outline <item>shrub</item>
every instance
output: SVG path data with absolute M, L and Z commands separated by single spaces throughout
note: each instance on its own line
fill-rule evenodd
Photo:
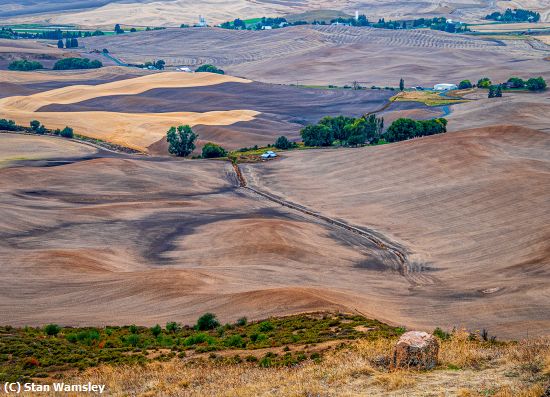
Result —
M 275 142 L 274 146 L 279 149 L 284 150 L 290 149 L 291 148 L 295 145 L 293 142 L 289 141 L 287 137 L 285 136 L 280 136 Z
M 161 329 L 160 325 L 156 324 L 155 326 L 150 329 L 152 334 L 156 337 L 160 335 L 162 331 L 162 327 Z
M 125 342 L 130 345 L 134 347 L 138 346 L 140 340 L 139 336 L 135 334 L 131 334 L 126 338 Z
M 267 321 L 264 321 L 260 323 L 258 329 L 261 332 L 268 332 L 274 329 L 275 328 L 273 324 L 271 322 Z
M 197 72 L 207 72 L 211 73 L 224 74 L 225 72 L 221 69 L 218 68 L 213 65 L 209 64 L 205 64 L 200 66 L 194 71 Z
M 470 80 L 463 80 L 459 83 L 458 88 L 461 89 L 465 89 L 472 88 L 472 84 Z
M 30 123 L 31 130 L 36 133 L 39 134 L 43 134 L 47 131 L 46 130 L 45 126 L 40 123 L 40 122 L 36 120 L 32 120 Z
M 44 327 L 44 332 L 49 336 L 55 336 L 60 332 L 61 328 L 56 324 L 49 324 Z
M 248 322 L 247 317 L 242 317 L 238 319 L 236 323 L 239 326 L 245 326 L 247 323 Z
M 202 151 L 202 157 L 205 158 L 216 158 L 223 157 L 227 156 L 227 151 L 222 147 L 218 145 L 211 142 L 208 142 L 203 146 Z
M 172 333 L 175 333 L 182 329 L 181 328 L 181 327 L 178 323 L 174 322 L 168 322 L 166 325 L 166 330 Z
M 174 154 L 178 156 L 185 157 L 192 153 L 195 148 L 194 142 L 199 137 L 192 130 L 189 125 L 181 125 L 177 127 L 171 127 L 167 132 L 167 140 L 169 144 L 169 153 Z
M 485 77 L 478 80 L 477 86 L 481 88 L 489 88 L 492 84 L 491 80 L 489 78 Z
M 40 364 L 40 363 L 37 358 L 31 357 L 29 357 L 25 359 L 23 363 L 23 368 L 26 369 L 34 368 L 39 366 Z
M 11 62 L 8 67 L 9 70 L 16 71 L 30 71 L 34 70 L 43 69 L 43 65 L 40 63 L 35 61 L 21 60 L 18 60 Z
M 539 78 L 532 78 L 528 79 L 526 83 L 526 87 L 531 91 L 541 91 L 545 89 L 546 89 L 547 85 L 545 81 L 542 77 L 537 77 Z
M 62 70 L 85 69 L 90 69 L 99 68 L 103 66 L 101 62 L 97 60 L 91 60 L 87 58 L 65 58 L 56 62 L 53 69 L 56 70 Z
M 184 341 L 184 345 L 186 346 L 190 346 L 198 344 L 207 343 L 210 345 L 214 342 L 214 339 L 208 335 L 204 333 L 198 333 L 187 337 Z
M 433 331 L 433 335 L 437 337 L 442 340 L 446 340 L 450 339 L 450 334 L 442 330 L 442 329 L 438 327 Z
M 129 331 L 133 334 L 137 334 L 138 332 L 138 327 L 135 325 L 130 325 L 129 327 Z
M 525 82 L 523 79 L 516 77 L 510 77 L 507 82 L 509 87 L 512 88 L 522 88 L 525 86 Z
M 73 138 L 74 135 L 73 130 L 73 129 L 67 126 L 62 130 L 60 132 L 60 136 L 67 138 Z
M 225 339 L 224 343 L 226 346 L 235 347 L 243 347 L 243 340 L 241 336 L 239 335 L 233 335 Z
M 220 325 L 215 315 L 211 313 L 206 313 L 203 315 L 197 320 L 196 329 L 201 330 L 209 330 L 214 329 Z

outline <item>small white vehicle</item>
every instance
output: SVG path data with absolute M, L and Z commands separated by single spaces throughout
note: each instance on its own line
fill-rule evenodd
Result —
M 260 156 L 262 157 L 260 158 L 265 159 L 273 158 L 277 157 L 277 154 L 275 152 L 271 151 L 268 151 Z

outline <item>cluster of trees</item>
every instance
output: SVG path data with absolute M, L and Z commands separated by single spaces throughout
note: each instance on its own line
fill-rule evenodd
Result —
M 49 130 L 42 124 L 37 120 L 32 120 L 30 123 L 30 127 L 26 128 L 22 126 L 17 125 L 13 120 L 0 119 L 0 130 L 9 131 L 26 131 L 31 132 L 42 135 L 48 133 L 68 138 L 73 138 L 74 134 L 73 129 L 67 126 L 62 129 Z
M 387 21 L 383 18 L 379 19 L 378 22 L 371 25 L 372 27 L 388 29 L 405 29 L 428 28 L 435 30 L 445 31 L 451 33 L 459 33 L 471 30 L 465 24 L 450 22 L 449 23 L 445 17 L 436 17 L 432 18 L 421 18 L 413 20 L 393 21 Z
M 334 144 L 352 146 L 362 145 L 368 143 L 377 143 L 381 136 L 383 130 L 384 122 L 383 118 L 378 118 L 374 113 L 357 118 L 342 116 L 333 117 L 327 116 L 323 118 L 316 124 L 307 126 L 300 131 L 303 141 L 306 146 L 330 146 Z
M 418 137 L 444 133 L 446 132 L 447 119 L 440 118 L 429 120 L 419 120 L 421 121 L 405 118 L 399 118 L 393 122 L 383 135 L 384 140 L 387 142 L 396 142 Z
M 196 69 L 195 72 L 207 72 L 211 73 L 224 74 L 225 72 L 221 69 L 216 67 L 216 66 L 209 64 L 203 64 Z
M 518 77 L 510 77 L 506 83 L 499 84 L 493 85 L 492 81 L 487 77 L 479 79 L 476 87 L 483 88 L 493 89 L 495 95 L 489 97 L 497 97 L 502 95 L 497 95 L 497 89 L 501 91 L 507 89 L 517 89 L 526 88 L 531 91 L 541 91 L 547 89 L 547 84 L 545 80 L 541 77 L 535 77 L 524 80 Z M 470 80 L 464 80 L 459 84 L 459 88 L 470 88 L 466 86 L 469 82 L 471 88 Z
M 30 71 L 34 70 L 43 69 L 43 65 L 39 62 L 35 61 L 23 60 L 18 60 L 11 62 L 8 67 L 9 70 L 16 71 Z
M 341 17 L 330 20 L 330 24 L 341 24 L 360 27 L 369 26 L 377 28 L 392 29 L 404 29 L 427 28 L 444 31 L 452 33 L 458 33 L 470 31 L 466 24 L 447 22 L 446 17 L 425 18 L 421 18 L 413 20 L 387 21 L 383 18 L 379 19 L 378 22 L 370 22 L 365 15 L 360 14 L 356 20 L 354 17 L 346 18 Z M 220 27 L 227 29 L 236 29 L 259 30 L 267 26 L 274 28 L 309 24 L 307 21 L 301 21 L 289 22 L 284 18 L 268 18 L 264 17 L 259 21 L 248 24 L 244 21 L 238 18 L 233 21 L 223 22 Z M 320 21 L 314 20 L 311 24 L 316 25 L 327 25 L 327 21 Z
M 99 68 L 103 66 L 101 62 L 97 60 L 91 60 L 87 58 L 65 58 L 56 62 L 53 69 L 56 70 L 62 70 L 85 69 L 90 69 Z
M 194 151 L 196 147 L 195 143 L 198 138 L 198 135 L 194 133 L 189 125 L 181 125 L 177 127 L 171 127 L 167 132 L 167 141 L 169 145 L 168 149 L 169 153 L 177 156 L 184 157 L 189 156 Z M 221 146 L 211 142 L 207 142 L 202 149 L 202 158 L 218 158 L 227 156 L 227 151 Z
M 57 43 L 57 47 L 61 49 L 66 48 L 76 48 L 79 46 L 78 39 L 76 38 L 67 38 L 65 42 L 65 44 L 62 39 L 59 39 Z
M 485 17 L 486 20 L 492 20 L 504 22 L 538 22 L 540 19 L 540 13 L 532 11 L 523 9 L 515 9 L 513 10 L 508 8 L 504 13 L 498 12 L 494 12 L 490 14 Z
M 359 15 L 357 21 L 354 17 L 348 18 L 344 18 L 340 17 L 335 19 L 330 20 L 331 24 L 334 23 L 346 24 L 352 26 L 369 26 L 371 25 L 368 20 L 366 16 L 367 15 L 362 14 L 360 15 Z
M 278 149 L 285 150 L 292 149 L 290 148 L 298 147 L 296 143 L 291 141 L 285 136 L 280 136 L 275 142 L 273 146 Z
M 260 30 L 265 27 L 269 27 L 275 29 L 286 26 L 301 25 L 308 24 L 304 21 L 289 22 L 283 17 L 262 17 L 259 21 L 255 20 L 251 23 L 247 24 L 246 22 L 239 18 L 232 21 L 228 21 L 218 25 L 222 28 L 226 29 L 249 30 Z
M 159 70 L 163 70 L 165 68 L 165 64 L 166 64 L 164 60 L 155 60 L 152 62 L 149 61 L 144 64 L 143 63 L 143 67 L 147 68 L 151 67 Z
M 0 39 L 15 39 L 16 37 L 16 33 L 10 28 L 4 28 L 3 26 L 0 30 Z

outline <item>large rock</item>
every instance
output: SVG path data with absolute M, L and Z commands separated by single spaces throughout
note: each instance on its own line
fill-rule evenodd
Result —
M 409 331 L 402 335 L 395 347 L 393 355 L 392 364 L 392 368 L 408 368 L 429 369 L 433 368 L 437 365 L 439 348 L 439 344 L 436 338 L 432 335 L 425 332 L 417 331 Z

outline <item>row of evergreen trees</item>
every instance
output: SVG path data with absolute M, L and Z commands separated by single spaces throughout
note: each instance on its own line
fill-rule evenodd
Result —
M 78 39 L 76 38 L 67 38 L 64 43 L 62 39 L 59 39 L 57 43 L 57 47 L 61 49 L 66 48 L 76 48 L 79 46 Z

